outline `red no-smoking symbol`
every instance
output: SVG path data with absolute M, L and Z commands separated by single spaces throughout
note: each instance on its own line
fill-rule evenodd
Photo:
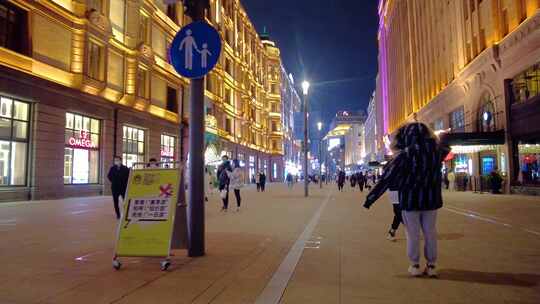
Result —
M 160 197 L 164 197 L 167 198 L 172 196 L 173 189 L 171 184 L 167 184 L 165 185 L 161 185 L 160 188 Z

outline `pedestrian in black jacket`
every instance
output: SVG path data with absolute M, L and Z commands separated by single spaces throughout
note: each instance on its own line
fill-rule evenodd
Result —
M 261 192 L 265 192 L 266 180 L 266 174 L 263 172 L 261 172 L 260 177 L 260 188 Z
M 441 170 L 443 161 L 450 150 L 443 140 L 439 141 L 430 129 L 424 123 L 409 123 L 398 130 L 393 143 L 393 149 L 399 153 L 389 162 L 381 179 L 367 196 L 364 207 L 368 208 L 391 186 L 395 186 L 399 193 L 399 203 L 407 233 L 408 256 L 411 263 L 409 273 L 414 276 L 419 276 L 424 273 L 431 277 L 438 276 L 435 267 L 437 260 L 437 239 L 436 224 L 437 210 L 443 206 L 441 185 L 442 179 Z M 427 267 L 423 273 L 420 269 L 420 230 L 422 231 L 425 241 L 425 247 L 424 251 L 427 262 Z
M 222 164 L 218 168 L 217 172 L 217 176 L 219 184 L 220 197 L 222 198 L 223 205 L 221 210 L 226 212 L 228 210 L 229 196 L 229 188 L 230 180 L 227 171 L 232 172 L 232 167 L 229 160 L 228 156 L 224 155 L 222 158 Z
M 358 175 L 358 184 L 361 192 L 363 192 L 366 181 L 363 173 L 361 172 L 359 172 Z
M 121 219 L 120 218 L 119 197 L 121 196 L 123 201 L 125 198 L 130 171 L 130 169 L 122 164 L 122 159 L 118 156 L 114 156 L 114 165 L 111 167 L 107 176 L 109 181 L 111 182 L 111 187 L 115 211 L 117 219 Z

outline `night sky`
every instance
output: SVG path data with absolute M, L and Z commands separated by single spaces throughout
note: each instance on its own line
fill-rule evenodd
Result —
M 326 127 L 338 110 L 366 110 L 371 94 L 374 89 L 377 70 L 377 31 L 378 23 L 377 10 L 378 0 L 241 0 L 251 19 L 260 34 L 265 26 L 271 39 L 276 42 L 281 51 L 281 57 L 288 72 L 293 74 L 298 85 L 304 76 L 314 85 L 310 91 L 310 103 L 314 116 L 321 114 Z M 319 120 L 316 116 L 312 122 Z

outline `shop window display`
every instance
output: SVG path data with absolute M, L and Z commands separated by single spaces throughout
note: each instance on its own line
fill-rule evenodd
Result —
M 161 162 L 173 162 L 175 161 L 176 141 L 176 137 L 163 134 L 161 136 L 161 147 L 160 151 L 161 157 Z
M 97 184 L 99 181 L 99 159 L 100 137 L 100 121 L 97 119 L 73 113 L 66 113 L 64 163 L 64 184 Z
M 540 144 L 519 144 L 519 151 L 520 173 L 519 177 L 521 182 L 526 185 L 531 185 L 540 186 Z
M 136 163 L 143 163 L 145 160 L 145 130 L 136 128 L 128 126 L 123 126 L 123 154 L 122 156 L 124 165 L 131 167 Z
M 30 104 L 0 96 L 0 186 L 26 186 L 28 145 Z

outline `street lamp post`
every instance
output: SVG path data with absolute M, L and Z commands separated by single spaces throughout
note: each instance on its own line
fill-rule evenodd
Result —
M 322 137 L 320 133 L 322 129 L 322 122 L 318 122 L 317 125 L 320 137 L 319 144 L 319 153 L 318 157 L 319 163 L 319 185 L 322 190 Z
M 304 152 L 304 197 L 308 197 L 309 192 L 308 191 L 309 182 L 308 177 L 308 111 L 307 103 L 308 101 L 308 95 L 310 84 L 307 80 L 302 83 L 303 95 L 303 99 L 304 121 Z

